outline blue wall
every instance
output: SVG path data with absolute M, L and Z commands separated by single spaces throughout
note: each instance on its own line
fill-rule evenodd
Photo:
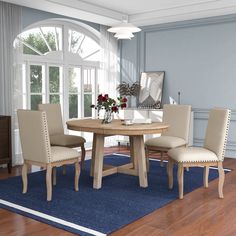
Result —
M 236 15 L 226 16 L 227 17 L 211 18 L 200 20 L 146 27 L 130 41 L 123 40 L 121 51 L 121 80 L 129 82 L 139 80 L 140 71 L 165 71 L 165 78 L 163 96 L 163 103 L 169 103 L 169 96 L 177 100 L 178 91 L 181 91 L 181 103 L 186 104 L 191 104 L 195 112 L 194 119 L 194 144 L 201 146 L 203 143 L 208 116 L 209 109 L 213 107 L 226 107 L 232 109 L 232 117 L 228 144 L 227 149 L 227 156 L 236 156 L 236 57 Z

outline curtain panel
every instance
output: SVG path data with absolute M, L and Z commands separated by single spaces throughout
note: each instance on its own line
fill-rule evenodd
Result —
M 17 164 L 21 164 L 22 160 L 18 161 L 15 152 L 15 132 L 17 125 L 15 98 L 16 98 L 15 92 L 16 88 L 16 78 L 19 77 L 19 67 L 16 62 L 16 54 L 15 50 L 13 46 L 14 40 L 18 34 L 22 31 L 22 8 L 16 5 L 7 3 L 0 1 L 0 115 L 10 115 L 12 118 L 12 143 L 13 165 Z
M 116 98 L 118 94 L 117 89 L 116 89 L 120 82 L 120 57 L 118 40 L 110 33 L 107 30 L 109 27 L 101 25 L 100 28 L 101 37 L 100 40 L 100 45 L 102 49 L 102 54 L 100 64 L 100 72 L 98 78 L 100 82 L 101 80 L 104 87 L 100 88 L 99 89 L 99 93 L 108 93 L 110 97 L 115 98 Z

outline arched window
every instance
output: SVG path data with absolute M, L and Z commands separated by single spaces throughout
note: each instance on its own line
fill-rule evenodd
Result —
M 100 32 L 90 26 L 77 21 L 62 19 L 51 19 L 34 24 L 24 29 L 22 33 L 18 35 L 14 41 L 14 79 L 13 88 L 14 94 L 13 101 L 14 117 L 17 109 L 37 109 L 38 103 L 59 103 L 61 104 L 64 121 L 73 118 L 82 118 L 95 117 L 95 110 L 90 108 L 90 104 L 95 104 L 98 93 L 109 93 L 110 96 L 116 97 L 116 88 L 119 82 L 119 52 L 117 40 L 107 32 L 107 26 L 100 26 Z M 16 121 L 14 124 L 14 142 L 15 164 L 22 164 L 22 160 L 18 125 Z M 70 134 L 81 135 L 86 139 L 86 147 L 91 147 L 92 141 L 92 133 L 69 131 Z M 106 142 L 111 142 L 108 138 Z
M 36 110 L 39 103 L 58 103 L 62 104 L 64 119 L 89 117 L 93 116 L 90 106 L 94 102 L 98 92 L 97 77 L 99 67 L 99 63 L 101 55 L 100 38 L 100 33 L 87 25 L 80 23 L 74 23 L 67 21 L 53 20 L 38 23 L 28 28 L 18 36 L 15 41 L 15 45 L 18 45 L 21 50 L 18 56 L 22 69 L 22 107 Z

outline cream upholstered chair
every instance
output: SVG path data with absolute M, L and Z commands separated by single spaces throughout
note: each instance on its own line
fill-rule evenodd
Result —
M 169 188 L 173 188 L 173 164 L 176 163 L 178 164 L 178 176 L 179 194 L 179 198 L 182 199 L 183 197 L 183 178 L 184 174 L 183 167 L 204 166 L 204 187 L 208 187 L 209 166 L 217 166 L 219 174 L 219 182 L 218 187 L 219 197 L 223 199 L 223 192 L 224 174 L 223 165 L 222 165 L 224 158 L 226 142 L 227 142 L 228 131 L 230 120 L 230 110 L 226 109 L 216 108 L 210 111 L 209 119 L 205 137 L 204 146 L 202 147 L 176 148 L 168 151 L 169 160 L 168 164 L 168 168 Z
M 168 130 L 159 137 L 148 139 L 145 143 L 147 166 L 148 170 L 149 168 L 149 153 L 154 151 L 155 152 L 160 152 L 161 154 L 161 164 L 162 166 L 163 158 L 163 154 L 167 152 L 169 149 L 188 145 L 188 141 L 190 125 L 191 110 L 191 106 L 189 105 L 173 105 L 167 104 L 169 105 L 164 105 L 163 110 L 163 122 L 169 124 L 169 126 Z
M 55 146 L 51 147 L 47 124 L 46 113 L 42 111 L 18 110 L 17 112 L 18 118 L 20 135 L 23 155 L 24 163 L 22 170 L 23 189 L 23 193 L 27 193 L 27 169 L 28 165 L 35 165 L 40 166 L 46 168 L 47 201 L 51 201 L 52 197 L 52 168 L 61 166 L 65 164 L 75 164 L 75 181 L 74 186 L 76 191 L 78 191 L 78 186 L 80 171 L 80 167 L 79 160 L 80 162 L 79 153 L 71 148 Z
M 81 163 L 82 167 L 84 165 L 85 155 L 85 149 L 84 144 L 86 141 L 83 137 L 74 135 L 70 135 L 64 134 L 63 121 L 62 119 L 61 108 L 60 104 L 39 104 L 38 106 L 38 110 L 45 111 L 47 115 L 48 126 L 50 138 L 51 145 L 54 146 L 60 146 L 73 148 L 78 147 L 82 148 L 81 149 L 82 154 L 81 157 Z

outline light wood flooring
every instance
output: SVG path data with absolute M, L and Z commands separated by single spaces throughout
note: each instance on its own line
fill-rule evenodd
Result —
M 226 175 L 224 190 L 224 199 L 219 199 L 217 189 L 218 179 L 210 182 L 208 189 L 200 188 L 188 194 L 184 195 L 184 199 L 174 201 L 169 204 L 138 220 L 111 234 L 113 236 L 200 236 L 232 236 L 236 235 L 236 159 L 225 158 L 224 167 L 232 169 L 232 172 Z M 0 236 L 23 236 L 30 235 L 39 236 L 43 235 L 52 236 L 64 236 L 75 235 L 68 232 L 17 214 L 10 212 L 6 210 L 0 209 Z M 21 174 L 21 167 L 14 167 L 11 175 L 7 174 L 7 169 L 0 169 L 0 179 L 3 179 Z M 105 153 L 112 153 L 117 152 L 122 153 L 129 153 L 129 150 L 125 147 L 115 147 L 113 148 L 106 148 Z M 87 156 L 91 156 L 91 152 L 87 152 Z

